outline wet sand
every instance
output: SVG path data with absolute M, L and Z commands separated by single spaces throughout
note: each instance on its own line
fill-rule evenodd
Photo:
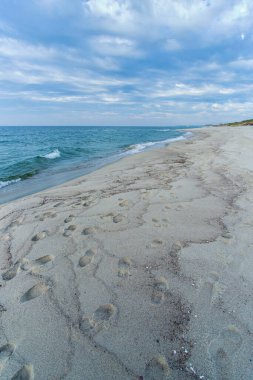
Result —
M 253 341 L 253 254 L 253 189 L 253 127 L 215 127 L 195 130 L 192 140 L 175 143 L 163 148 L 128 157 L 88 175 L 62 185 L 4 205 L 0 206 L 0 266 L 1 270 L 0 293 L 0 379 L 74 380 L 175 379 L 209 379 L 226 380 L 253 379 L 252 347 Z

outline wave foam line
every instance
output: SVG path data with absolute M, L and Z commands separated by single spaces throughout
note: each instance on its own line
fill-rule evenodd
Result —
M 48 159 L 52 159 L 59 158 L 61 156 L 60 151 L 57 149 L 55 149 L 55 150 L 41 157 L 43 157 Z
M 127 148 L 127 152 L 128 154 L 132 154 L 139 153 L 152 146 L 160 146 L 173 142 L 184 140 L 192 136 L 192 132 L 188 132 L 183 135 L 178 137 L 167 139 L 162 141 L 152 142 L 143 143 L 131 145 Z
M 0 189 L 15 183 L 21 181 L 21 178 L 17 178 L 17 179 L 6 181 L 0 181 Z

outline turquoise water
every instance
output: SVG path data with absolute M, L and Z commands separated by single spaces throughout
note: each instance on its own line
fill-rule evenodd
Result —
M 0 204 L 47 188 L 88 173 L 106 164 L 130 154 L 134 154 L 178 140 L 188 137 L 187 132 L 183 132 L 180 128 L 187 129 L 186 127 L 82 127 L 0 127 Z

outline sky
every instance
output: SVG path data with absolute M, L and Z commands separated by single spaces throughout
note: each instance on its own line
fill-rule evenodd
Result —
M 144 125 L 156 126 L 210 124 L 253 118 L 253 0 L 248 0 L 0 0 L 0 125 Z

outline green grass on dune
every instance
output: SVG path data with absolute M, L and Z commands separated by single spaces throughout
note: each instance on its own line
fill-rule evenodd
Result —
M 253 125 L 253 119 L 247 119 L 249 120 L 245 120 L 238 122 L 226 123 L 220 124 L 218 125 L 225 126 L 240 126 Z

